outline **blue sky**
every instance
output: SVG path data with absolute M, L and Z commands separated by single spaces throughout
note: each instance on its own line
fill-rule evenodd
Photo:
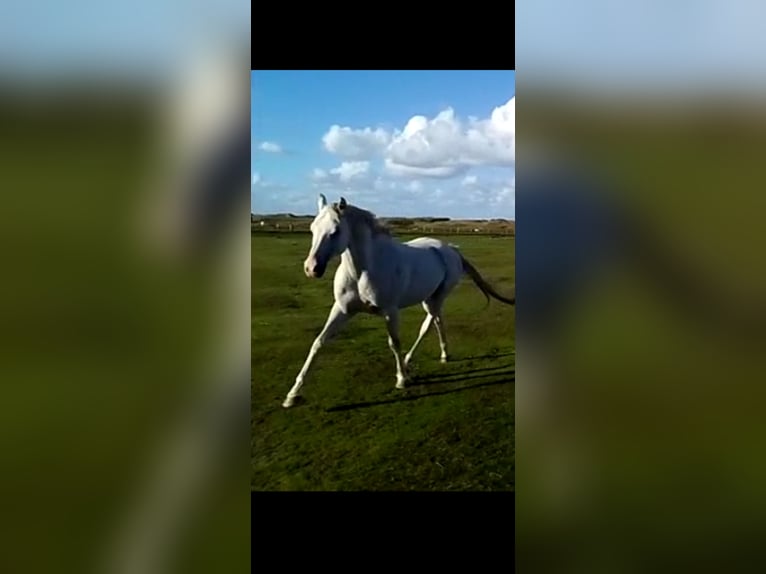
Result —
M 522 75 L 522 86 L 530 86 L 537 81 L 576 87 L 580 93 L 602 95 L 607 90 L 610 96 L 640 92 L 660 97 L 675 92 L 686 97 L 708 92 L 712 89 L 753 94 L 761 99 L 766 85 L 766 51 L 764 47 L 763 23 L 766 18 L 766 3 L 753 0 L 644 0 L 640 2 L 614 2 L 610 0 L 582 0 L 576 3 L 557 0 L 537 0 L 516 5 L 516 60 Z
M 289 212 L 307 214 L 315 211 L 317 193 L 324 193 L 331 202 L 341 196 L 382 216 L 437 216 L 482 218 L 515 216 L 515 73 L 511 71 L 252 71 L 251 78 L 252 124 L 251 209 L 257 213 Z
M 25 2 L 18 0 L 8 0 L 0 4 L 0 70 L 15 76 L 57 78 L 90 73 L 102 78 L 125 77 L 133 79 L 148 76 L 165 76 L 194 59 L 199 51 L 210 46 L 234 42 L 250 45 L 250 3 L 242 0 L 197 0 L 191 3 L 184 0 L 137 0 L 129 3 L 112 0 L 88 0 Z

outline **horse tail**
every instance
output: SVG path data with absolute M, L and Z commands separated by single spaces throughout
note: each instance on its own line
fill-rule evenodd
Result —
M 488 305 L 491 297 L 497 300 L 510 305 L 515 305 L 515 294 L 510 298 L 499 294 L 494 289 L 481 275 L 475 267 L 458 251 L 461 260 L 464 272 L 468 275 L 487 298 Z

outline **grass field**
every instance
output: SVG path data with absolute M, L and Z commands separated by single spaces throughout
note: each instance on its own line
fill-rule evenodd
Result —
M 311 235 L 294 233 L 280 236 L 253 234 L 252 246 L 252 490 L 513 490 L 515 481 L 514 431 L 515 348 L 514 329 L 515 308 L 493 300 L 488 308 L 481 293 L 466 276 L 446 302 L 444 314 L 451 362 L 440 364 L 438 339 L 433 329 L 421 343 L 411 363 L 412 386 L 403 391 L 395 389 L 395 367 L 382 318 L 357 315 L 336 338 L 323 347 L 307 376 L 302 393 L 305 402 L 287 411 L 280 405 L 299 371 L 315 336 L 320 332 L 332 303 L 332 279 L 337 259 L 321 280 L 307 280 L 302 270 Z M 451 237 L 464 254 L 501 293 L 509 293 L 515 282 L 514 241 L 513 237 Z M 420 306 L 403 310 L 401 325 L 402 346 L 409 350 L 425 314 Z

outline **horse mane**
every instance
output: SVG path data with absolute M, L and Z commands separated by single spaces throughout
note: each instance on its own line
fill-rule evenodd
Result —
M 372 236 L 383 235 L 390 237 L 393 233 L 381 222 L 377 218 L 372 212 L 349 204 L 342 211 L 344 217 L 348 220 L 352 228 L 357 228 L 361 226 L 367 227 L 371 232 Z M 332 206 L 338 209 L 337 203 Z

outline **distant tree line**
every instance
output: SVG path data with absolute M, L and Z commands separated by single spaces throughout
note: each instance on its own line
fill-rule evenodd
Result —
M 441 235 L 475 235 L 492 235 L 515 236 L 515 222 L 500 218 L 477 220 L 457 220 L 446 217 L 422 217 L 418 218 L 393 217 L 389 218 L 381 218 L 381 222 L 395 234 Z M 275 214 L 265 215 L 251 214 L 252 232 L 275 233 L 289 232 L 304 233 L 309 232 L 309 227 L 312 217 L 308 216 L 292 217 L 288 214 Z

